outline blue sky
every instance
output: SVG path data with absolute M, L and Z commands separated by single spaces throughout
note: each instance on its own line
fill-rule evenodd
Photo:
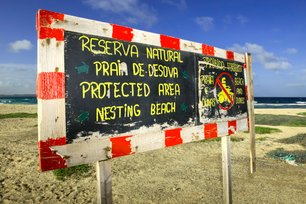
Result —
M 0 94 L 35 94 L 37 50 L 37 36 L 35 28 L 35 15 L 38 9 L 44 9 L 81 17 L 112 23 L 189 40 L 239 52 L 249 51 L 253 57 L 254 86 L 255 96 L 297 96 L 306 97 L 306 0 L 220 0 L 216 1 L 158 0 L 80 0 L 69 1 L 49 0 L 40 1 L 36 0 L 28 1 L 24 0 L 1 0 L 0 5 Z

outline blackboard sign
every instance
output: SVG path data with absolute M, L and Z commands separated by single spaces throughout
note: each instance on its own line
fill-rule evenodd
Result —
M 118 134 L 142 127 L 147 127 L 166 124 L 176 126 L 181 126 L 186 124 L 195 125 L 196 104 L 195 99 L 196 89 L 195 54 L 187 52 L 168 49 L 137 43 L 126 42 L 108 38 L 65 31 L 65 61 L 66 103 L 67 138 L 70 143 L 75 139 L 97 132 L 103 135 Z
M 127 42 L 99 36 L 87 35 L 75 32 L 65 31 L 65 51 L 66 113 L 67 141 L 71 142 L 75 139 L 90 135 L 96 132 L 101 135 L 114 135 L 145 127 L 164 124 L 178 126 L 188 125 L 192 126 L 218 119 L 233 118 L 247 113 L 243 64 L 215 57 L 211 57 L 184 51 L 168 49 L 144 44 Z

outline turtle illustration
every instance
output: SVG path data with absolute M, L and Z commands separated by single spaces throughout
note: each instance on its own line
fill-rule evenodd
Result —
M 86 120 L 89 120 L 89 112 L 85 111 L 86 112 L 82 112 L 78 117 L 73 120 L 80 123 L 82 123 Z
M 84 62 L 81 63 L 83 64 L 74 68 L 76 69 L 78 74 L 84 73 L 88 74 L 89 66 Z

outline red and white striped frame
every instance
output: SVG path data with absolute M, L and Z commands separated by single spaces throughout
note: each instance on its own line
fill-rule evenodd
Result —
M 194 141 L 234 134 L 236 132 L 248 130 L 248 123 L 246 117 L 234 119 L 230 121 L 220 122 L 214 122 L 198 126 L 190 127 L 178 127 L 162 130 L 159 128 L 153 127 L 149 134 L 136 130 L 125 134 L 121 134 L 115 137 L 102 137 L 66 145 L 65 93 L 64 54 L 64 31 L 70 31 L 116 39 L 130 42 L 134 42 L 196 53 L 223 58 L 239 62 L 245 63 L 245 55 L 207 45 L 159 34 L 152 33 L 117 25 L 81 18 L 44 10 L 39 10 L 37 14 L 38 50 L 37 96 L 38 102 L 38 136 L 39 158 L 40 167 L 41 171 L 45 171 L 97 161 L 157 149 Z

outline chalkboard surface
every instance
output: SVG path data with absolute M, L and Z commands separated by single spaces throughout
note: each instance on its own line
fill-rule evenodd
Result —
M 186 124 L 195 125 L 197 114 L 197 80 L 198 70 L 196 61 L 197 56 L 193 53 L 168 49 L 137 43 L 121 41 L 98 36 L 86 35 L 74 32 L 65 31 L 65 57 L 66 119 L 67 141 L 71 143 L 74 139 L 97 132 L 103 135 L 114 135 L 145 127 L 156 125 L 162 126 L 166 124 L 176 126 L 181 126 Z
M 122 41 L 98 36 L 86 35 L 80 33 L 65 31 L 65 53 L 66 121 L 67 141 L 71 143 L 75 139 L 97 132 L 101 135 L 114 135 L 124 133 L 144 127 L 152 127 L 156 125 L 162 127 L 187 125 L 192 126 L 220 119 L 224 120 L 247 115 L 247 106 L 243 63 L 236 62 L 189 52 L 174 50 L 138 43 Z

